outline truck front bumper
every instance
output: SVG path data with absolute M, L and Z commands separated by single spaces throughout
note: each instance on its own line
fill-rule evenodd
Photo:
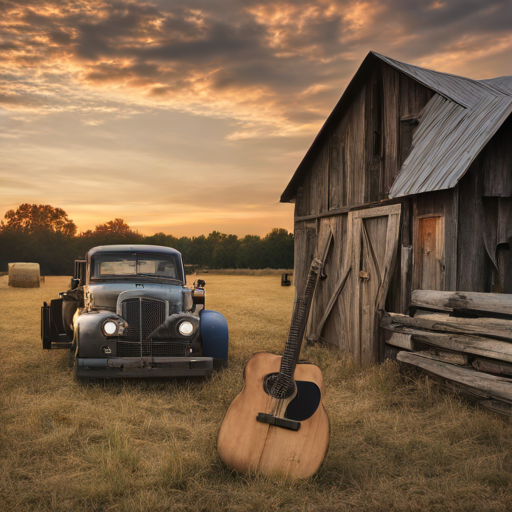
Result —
M 208 357 L 114 357 L 110 358 L 77 358 L 75 362 L 76 377 L 105 378 L 138 378 L 206 376 L 212 374 L 213 370 L 222 367 L 223 361 Z

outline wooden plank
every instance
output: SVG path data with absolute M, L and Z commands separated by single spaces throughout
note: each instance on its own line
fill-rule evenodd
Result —
M 403 363 L 411 365 L 448 380 L 462 385 L 473 391 L 479 392 L 480 391 L 492 398 L 512 403 L 512 381 L 508 379 L 482 373 L 472 369 L 463 368 L 438 361 L 435 361 L 422 356 L 421 353 L 414 353 L 402 351 L 397 356 L 397 360 Z
M 360 300 L 359 277 L 361 254 L 361 226 L 362 220 L 355 216 L 355 212 L 351 212 L 348 216 L 349 235 L 347 242 L 349 246 L 350 256 L 350 264 L 353 270 L 350 276 L 351 291 L 352 293 L 350 309 L 350 351 L 353 356 L 356 363 L 361 364 L 360 323 Z
M 512 362 L 512 344 L 488 338 L 455 334 L 428 332 L 401 326 L 394 324 L 386 326 L 388 330 L 405 334 L 410 334 L 413 340 L 443 349 L 461 353 L 478 355 L 501 361 Z
M 372 364 L 380 360 L 378 332 L 378 309 L 379 291 L 382 287 L 385 271 L 385 261 L 388 229 L 390 216 L 382 215 L 381 216 L 361 219 L 361 254 L 358 280 L 359 292 L 359 318 L 361 342 L 361 364 L 366 365 Z
M 398 153 L 399 151 L 399 112 L 400 90 L 400 73 L 387 64 L 383 63 L 381 67 L 382 71 L 383 95 L 384 99 L 383 106 L 384 146 L 384 167 L 382 189 L 384 194 L 387 194 L 396 178 L 400 169 Z
M 332 217 L 340 215 L 344 215 L 351 211 L 355 211 L 382 206 L 404 203 L 407 198 L 400 197 L 402 198 L 396 198 L 367 203 L 363 203 L 353 204 L 338 208 L 335 208 L 327 212 L 309 215 L 304 215 L 297 217 L 295 217 L 294 222 L 299 223 L 310 221 L 326 217 Z
M 464 309 L 494 313 L 512 315 L 512 294 L 500 294 L 469 292 L 450 292 L 427 290 L 414 290 L 412 293 L 412 305 L 420 307 L 422 305 L 432 307 L 439 307 L 457 309 Z
M 369 205 L 363 210 L 358 210 L 353 212 L 353 218 L 365 218 L 378 217 L 387 215 L 400 214 L 401 212 L 401 204 L 394 204 L 378 207 L 369 207 Z
M 420 355 L 429 359 L 444 362 L 450 364 L 461 366 L 469 365 L 469 359 L 468 355 L 454 352 L 445 351 L 443 350 L 431 349 L 429 350 L 422 350 L 416 353 Z
M 384 273 L 381 285 L 377 296 L 376 307 L 378 311 L 382 311 L 384 307 L 386 298 L 393 273 L 397 256 L 399 236 L 401 207 L 397 209 L 398 204 L 387 208 L 389 213 L 386 237 L 386 246 L 383 264 Z
M 472 366 L 476 369 L 487 373 L 502 374 L 500 375 L 512 376 L 512 364 L 509 363 L 478 357 L 473 361 Z
M 413 318 L 407 315 L 393 313 L 389 313 L 390 319 L 395 323 L 410 327 L 438 331 L 456 333 L 497 337 L 512 340 L 512 320 L 489 318 L 463 318 L 450 316 L 445 313 L 424 313 Z
M 402 245 L 400 276 L 400 311 L 405 314 L 408 310 L 410 301 L 411 289 L 412 261 L 412 246 L 408 245 Z
M 445 273 L 445 290 L 457 290 L 458 261 L 459 211 L 459 185 L 457 184 L 453 191 L 451 205 L 446 204 L 445 229 L 445 248 L 444 261 L 446 270 Z
M 311 333 L 315 331 L 315 326 L 324 308 L 325 298 L 325 292 L 328 285 L 327 280 L 318 279 L 317 285 L 314 292 L 309 318 L 308 317 L 306 332 L 307 332 L 306 339 L 311 342 L 314 339 Z M 318 227 L 317 246 L 315 250 L 315 258 L 320 259 L 322 266 L 320 276 L 324 275 L 327 258 L 332 245 L 333 235 L 328 219 L 323 219 Z
M 484 292 L 491 291 L 489 284 L 489 272 L 486 249 L 484 243 L 484 230 L 488 228 L 485 224 L 482 203 L 482 184 L 481 159 L 477 158 L 459 183 L 458 247 L 457 268 L 457 290 L 461 290 L 477 292 Z
M 333 294 L 326 307 L 324 314 L 319 323 L 316 329 L 314 337 L 309 337 L 308 340 L 312 341 L 316 341 L 320 339 L 323 328 L 332 311 L 333 307 L 336 302 L 346 283 L 350 274 L 351 268 L 350 266 L 342 278 L 338 283 Z
M 302 186 L 297 189 L 297 193 L 295 198 L 294 217 L 295 218 L 299 217 L 305 214 L 304 210 L 303 199 L 303 188 Z
M 406 350 L 413 351 L 417 350 L 410 334 L 401 333 L 397 332 L 390 332 L 390 336 L 386 336 L 386 343 L 393 346 Z

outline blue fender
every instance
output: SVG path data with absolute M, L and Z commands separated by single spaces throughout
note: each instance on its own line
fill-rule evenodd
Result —
M 223 360 L 223 366 L 227 367 L 228 357 L 228 351 L 229 337 L 227 321 L 221 313 L 213 310 L 203 310 L 200 314 L 200 328 L 203 345 L 203 357 L 210 357 Z

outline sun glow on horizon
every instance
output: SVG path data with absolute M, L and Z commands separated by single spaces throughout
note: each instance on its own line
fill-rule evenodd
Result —
M 210 229 L 243 234 L 264 234 L 274 227 L 293 228 L 293 208 L 277 201 L 313 140 L 368 51 L 373 50 L 413 64 L 476 78 L 512 75 L 512 33 L 503 21 L 512 17 L 512 7 L 498 0 L 469 4 L 462 17 L 456 15 L 450 2 L 410 3 L 399 9 L 387 0 L 311 0 L 304 3 L 230 0 L 120 1 L 86 0 L 79 2 L 5 0 L 0 6 L 0 32 L 2 36 L 0 99 L 0 159 L 0 213 L 26 202 L 62 207 L 83 230 L 117 217 L 147 234 L 176 229 L 178 234 L 203 234 Z

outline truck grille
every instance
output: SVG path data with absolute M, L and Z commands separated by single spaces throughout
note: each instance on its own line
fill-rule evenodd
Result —
M 122 315 L 128 323 L 128 328 L 124 331 L 123 341 L 119 341 L 117 345 L 117 357 L 123 357 L 150 356 L 152 351 L 151 340 L 148 340 L 149 335 L 160 325 L 165 321 L 165 302 L 159 300 L 140 298 L 131 298 L 122 302 Z
M 189 343 L 180 341 L 154 340 L 148 339 L 149 335 L 160 325 L 165 321 L 165 302 L 157 300 L 138 297 L 127 299 L 122 302 L 122 315 L 129 324 L 128 328 L 124 331 L 123 339 L 117 342 L 117 357 L 135 357 L 144 356 L 165 357 L 179 357 L 188 355 Z

